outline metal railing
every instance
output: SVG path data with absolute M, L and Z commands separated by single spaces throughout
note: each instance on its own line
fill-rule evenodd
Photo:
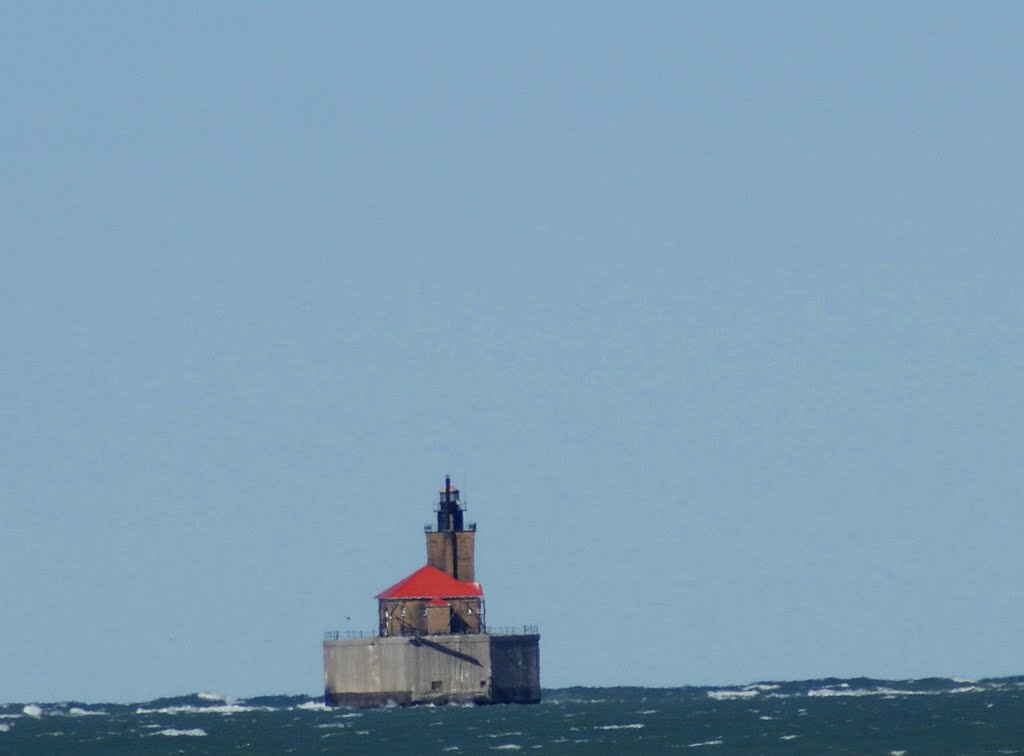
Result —
M 469 522 L 464 524 L 464 531 L 460 532 L 475 532 L 477 529 L 477 522 Z M 430 533 L 435 532 L 435 526 L 429 523 L 424 525 L 424 533 Z M 451 531 L 437 531 L 440 532 L 453 532 Z
M 486 632 L 491 635 L 539 635 L 539 629 L 537 625 L 524 625 L 522 626 L 498 626 L 496 627 L 488 626 Z
M 328 631 L 324 633 L 324 640 L 330 640 L 353 639 L 377 637 L 379 633 L 375 630 L 371 631 L 355 630 L 336 630 L 334 631 Z
M 499 626 L 495 627 L 487 626 L 481 629 L 482 633 L 501 636 L 514 635 L 539 635 L 539 629 L 537 625 L 524 625 L 522 626 Z M 379 631 L 347 630 L 335 630 L 324 632 L 324 640 L 333 641 L 344 639 L 379 638 Z M 408 633 L 401 633 L 401 635 L 420 635 L 424 634 L 415 630 Z

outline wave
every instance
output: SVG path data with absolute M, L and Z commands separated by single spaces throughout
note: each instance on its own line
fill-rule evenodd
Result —
M 542 706 L 603 706 L 626 702 L 647 702 L 646 707 L 634 709 L 634 714 L 650 714 L 660 710 L 655 704 L 666 697 L 699 697 L 725 703 L 778 698 L 813 698 L 883 696 L 966 695 L 1000 691 L 1024 691 L 1024 675 L 973 680 L 962 677 L 891 680 L 868 678 L 819 678 L 796 681 L 761 681 L 743 685 L 654 687 L 645 688 L 633 686 L 548 688 L 542 691 Z M 80 701 L 46 702 L 12 702 L 0 705 L 0 721 L 55 716 L 85 717 L 130 713 L 141 715 L 243 714 L 256 712 L 297 711 L 312 714 L 346 711 L 325 704 L 322 696 L 289 694 L 237 697 L 210 691 L 200 691 L 183 695 L 162 697 L 139 703 L 87 703 Z M 452 704 L 448 707 L 473 708 L 473 704 Z M 363 716 L 360 712 L 349 710 L 344 716 Z
M 724 689 L 722 690 L 713 690 L 707 691 L 707 696 L 716 700 L 729 700 L 755 698 L 761 693 L 756 690 L 734 690 Z
M 454 710 L 447 707 L 360 710 L 327 707 L 320 696 L 294 695 L 234 698 L 209 691 L 157 699 L 145 703 L 91 704 L 81 702 L 0 704 L 0 752 L 73 752 L 105 746 L 125 752 L 213 750 L 219 752 L 246 748 L 263 740 L 304 751 L 321 744 L 328 750 L 351 752 L 409 752 L 411 742 L 437 753 L 444 747 L 472 752 L 555 749 L 566 743 L 609 752 L 627 752 L 654 743 L 653 750 L 703 754 L 802 750 L 889 753 L 897 749 L 912 753 L 934 752 L 936 743 L 952 741 L 965 753 L 1016 747 L 1018 727 L 1013 708 L 1024 695 L 1024 677 L 970 682 L 944 678 L 897 680 L 822 678 L 795 682 L 757 682 L 746 685 L 663 688 L 580 688 L 543 691 L 544 705 L 526 708 L 504 706 Z M 886 728 L 871 729 L 875 722 L 886 722 Z M 935 723 L 922 731 L 919 722 Z
M 167 728 L 151 734 L 153 735 L 202 737 L 208 735 L 202 728 L 196 728 L 184 730 L 173 728 Z
M 228 704 L 235 703 L 238 699 L 211 692 L 202 691 L 195 694 L 197 698 L 207 701 L 220 701 Z
M 331 709 L 322 701 L 308 701 L 296 706 L 297 709 L 311 711 L 326 711 Z
M 68 716 L 78 717 L 83 716 L 109 716 L 108 711 L 98 710 L 89 710 L 79 707 L 70 707 L 67 712 Z
M 183 714 L 219 714 L 228 715 L 261 711 L 276 711 L 275 707 L 259 706 L 250 706 L 239 704 L 224 704 L 212 706 L 198 706 L 188 705 L 172 706 L 155 709 L 149 709 L 142 707 L 136 709 L 136 714 L 166 714 L 170 715 Z
M 933 678 L 902 680 L 879 680 L 868 678 L 853 678 L 848 680 L 833 678 L 789 682 L 767 683 L 698 689 L 707 697 L 717 701 L 734 701 L 760 699 L 823 698 L 864 697 L 869 696 L 886 697 L 964 695 L 983 693 L 1009 689 L 1024 689 L 1024 677 L 997 678 L 964 684 L 964 680 L 956 678 Z M 694 692 L 693 688 L 684 688 L 680 692 Z

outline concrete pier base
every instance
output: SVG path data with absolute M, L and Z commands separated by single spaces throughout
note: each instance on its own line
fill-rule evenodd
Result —
M 540 701 L 539 652 L 539 634 L 510 635 L 456 634 L 444 635 L 381 637 L 332 640 L 323 641 L 325 701 L 329 705 L 367 707 L 393 704 L 404 705 L 424 703 L 472 702 L 480 704 L 501 703 L 536 703 Z

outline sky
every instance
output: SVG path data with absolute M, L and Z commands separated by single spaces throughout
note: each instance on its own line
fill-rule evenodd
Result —
M 478 524 L 477 565 L 491 625 L 539 624 L 543 686 L 708 685 L 824 677 L 981 677 L 1024 673 L 1023 587 L 1024 311 L 1022 280 L 1024 161 L 1024 7 L 1015 3 L 581 3 L 142 3 L 0 3 L 0 575 L 0 701 L 134 701 L 206 690 L 234 696 L 322 692 L 322 632 L 376 628 L 375 594 L 425 563 L 423 532 L 445 474 L 452 474 Z

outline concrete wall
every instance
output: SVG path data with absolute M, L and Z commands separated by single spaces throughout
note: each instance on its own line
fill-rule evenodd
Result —
M 355 706 L 380 706 L 392 701 L 402 705 L 428 702 L 443 703 L 451 701 L 485 703 L 510 702 L 532 703 L 540 700 L 539 665 L 539 635 L 493 636 L 485 634 L 419 636 L 401 637 L 325 640 L 323 644 L 325 700 L 329 704 Z
M 515 635 L 511 636 L 491 636 L 491 661 L 492 669 L 491 694 L 494 702 L 507 702 L 532 703 L 539 702 L 541 698 L 539 658 L 539 635 Z

